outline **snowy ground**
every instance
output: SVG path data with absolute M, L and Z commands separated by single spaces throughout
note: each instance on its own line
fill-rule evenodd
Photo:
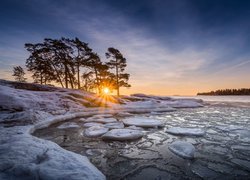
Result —
M 50 141 L 37 138 L 31 135 L 36 129 L 47 127 L 53 123 L 81 117 L 86 117 L 101 114 L 126 116 L 130 113 L 151 113 L 155 114 L 163 112 L 174 111 L 178 108 L 186 108 L 201 107 L 203 103 L 199 100 L 189 99 L 175 99 L 167 97 L 148 96 L 140 94 L 129 96 L 125 96 L 120 99 L 113 97 L 109 98 L 109 100 L 105 100 L 93 94 L 75 90 L 69 90 L 53 87 L 22 83 L 17 83 L 1 80 L 0 81 L 0 130 L 1 134 L 0 139 L 1 144 L 0 147 L 0 179 L 94 179 L 105 179 L 105 176 L 96 167 L 92 165 L 86 157 L 69 151 L 65 150 L 56 144 Z M 68 124 L 72 129 L 73 124 Z M 62 130 L 66 126 L 61 126 Z

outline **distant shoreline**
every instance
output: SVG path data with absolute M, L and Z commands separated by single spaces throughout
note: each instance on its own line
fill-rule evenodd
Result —
M 198 94 L 195 96 L 250 96 L 250 94 L 245 94 L 237 95 L 233 94 L 225 95 L 219 95 L 205 94 Z
M 238 96 L 243 96 L 250 95 L 250 88 L 243 88 L 239 89 L 226 89 L 213 91 L 207 92 L 197 93 L 197 96 L 202 95 L 218 96 L 231 96 L 229 95 Z

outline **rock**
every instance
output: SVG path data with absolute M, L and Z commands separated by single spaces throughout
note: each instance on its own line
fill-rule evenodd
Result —
M 163 126 L 163 123 L 161 121 L 149 118 L 143 117 L 130 117 L 132 118 L 127 118 L 123 120 L 123 123 L 128 126 L 136 126 L 149 128 L 152 127 L 156 127 Z
M 100 126 L 104 125 L 100 123 L 91 122 L 83 124 L 83 127 L 88 128 L 94 126 Z
M 73 122 L 66 122 L 57 127 L 59 129 L 73 128 L 80 128 L 80 127 L 77 123 Z
M 112 123 L 108 123 L 103 126 L 110 129 L 120 129 L 124 128 L 124 124 L 121 122 L 114 122 Z
M 85 130 L 85 135 L 88 137 L 97 137 L 102 135 L 108 132 L 109 129 L 102 126 L 92 126 Z
M 120 141 L 133 140 L 141 138 L 143 135 L 143 133 L 142 132 L 138 130 L 124 129 L 113 129 L 102 136 L 102 139 L 107 140 L 115 140 Z
M 168 133 L 176 135 L 185 135 L 190 136 L 188 135 L 193 136 L 202 136 L 206 133 L 205 132 L 203 129 L 197 128 L 186 128 L 176 127 L 173 127 L 169 128 L 165 131 Z
M 182 141 L 177 141 L 173 142 L 169 147 L 169 150 L 176 154 L 177 155 L 178 155 L 184 158 L 188 158 L 190 159 L 194 158 L 195 148 L 192 144 Z

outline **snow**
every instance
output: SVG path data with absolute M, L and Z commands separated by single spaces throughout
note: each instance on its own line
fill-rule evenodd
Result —
M 202 136 L 206 133 L 205 132 L 203 129 L 197 128 L 189 128 L 175 127 L 171 127 L 167 129 L 166 132 L 171 134 L 178 135 L 196 136 Z
M 71 122 L 68 122 L 64 123 L 57 127 L 57 128 L 61 129 L 72 128 L 79 128 L 80 127 L 77 123 Z
M 141 138 L 143 135 L 143 133 L 142 132 L 138 130 L 124 129 L 112 129 L 112 130 L 108 132 L 102 136 L 102 139 L 107 140 L 115 140 L 119 141 L 134 140 Z
M 194 158 L 195 148 L 193 145 L 187 142 L 181 141 L 177 141 L 173 142 L 169 147 L 169 150 L 176 154 L 180 156 L 180 157 L 187 158 L 191 159 Z
M 121 122 L 114 122 L 112 123 L 107 123 L 103 126 L 110 129 L 120 129 L 124 128 L 124 124 Z
M 161 121 L 154 119 L 152 119 L 144 117 L 129 117 L 131 118 L 127 118 L 122 120 L 125 125 L 130 126 L 135 126 L 144 127 L 148 128 L 153 127 L 163 126 L 163 123 Z
M 94 126 L 87 128 L 84 132 L 84 134 L 88 137 L 97 137 L 102 135 L 108 132 L 109 128 L 108 128 L 101 126 Z

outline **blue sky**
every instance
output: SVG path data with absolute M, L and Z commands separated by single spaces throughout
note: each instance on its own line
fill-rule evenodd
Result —
M 78 37 L 85 42 L 105 60 L 104 54 L 107 48 L 111 46 L 119 49 L 127 59 L 128 65 L 127 71 L 131 74 L 131 80 L 132 88 L 121 90 L 126 94 L 140 92 L 151 94 L 170 95 L 176 94 L 189 95 L 195 94 L 199 91 L 208 91 L 221 88 L 235 88 L 250 87 L 250 10 L 250 1 L 244 0 L 169 0 L 98 0 L 73 0 L 69 1 L 63 0 L 1 0 L 0 5 L 0 78 L 11 79 L 12 68 L 15 64 L 24 66 L 28 54 L 24 48 L 24 43 L 35 43 L 40 42 L 47 37 L 54 38 L 67 37 L 71 38 Z

